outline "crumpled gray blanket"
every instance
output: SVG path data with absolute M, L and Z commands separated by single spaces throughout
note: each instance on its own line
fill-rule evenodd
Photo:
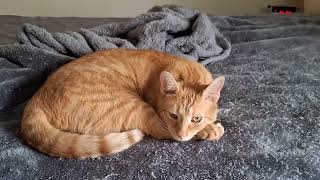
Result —
M 0 110 L 4 109 L 21 102 L 32 95 L 37 87 L 46 77 L 51 72 L 57 68 L 73 59 L 94 51 L 112 48 L 127 48 L 152 49 L 169 52 L 176 55 L 183 56 L 191 60 L 199 61 L 205 65 L 225 58 L 230 54 L 231 48 L 231 44 L 218 30 L 211 22 L 207 15 L 196 10 L 188 9 L 178 6 L 157 6 L 151 9 L 146 13 L 132 19 L 125 23 L 116 23 L 103 25 L 89 29 L 82 28 L 77 32 L 66 32 L 50 33 L 45 29 L 35 25 L 29 24 L 25 24 L 22 29 L 17 35 L 17 43 L 13 45 L 0 46 L 0 62 L 2 66 L 6 66 L 9 68 L 0 70 L 0 79 L 2 82 L 0 85 Z M 6 60 L 11 62 L 15 64 L 8 64 Z

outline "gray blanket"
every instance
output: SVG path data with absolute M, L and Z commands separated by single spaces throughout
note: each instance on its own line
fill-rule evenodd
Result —
M 77 32 L 50 33 L 44 28 L 31 24 L 25 24 L 22 29 L 17 35 L 18 44 L 12 45 L 4 45 L 0 47 L 0 64 L 3 66 L 0 72 L 0 106 L 0 110 L 7 109 L 11 106 L 26 100 L 44 80 L 46 76 L 60 66 L 76 58 L 94 51 L 112 48 L 125 48 L 154 49 L 169 52 L 176 55 L 183 56 L 191 60 L 199 61 L 204 64 L 211 63 L 225 58 L 231 53 L 231 46 L 229 41 L 221 35 L 211 22 L 207 15 L 203 14 L 198 11 L 177 6 L 156 6 L 147 13 L 132 19 L 125 23 L 116 23 L 103 25 L 89 29 L 82 28 Z
M 9 112 L 0 114 L 0 179 L 151 179 L 320 179 L 320 75 L 320 17 L 312 16 L 274 16 L 255 17 L 223 17 L 215 16 L 209 17 L 215 25 L 225 36 L 230 38 L 233 45 L 232 51 L 229 57 L 206 67 L 218 75 L 222 74 L 226 76 L 226 83 L 221 95 L 220 109 L 219 117 L 226 129 L 226 135 L 218 142 L 184 142 L 160 141 L 151 138 L 147 138 L 127 151 L 110 157 L 103 157 L 97 160 L 66 160 L 49 157 L 37 152 L 24 144 L 21 140 L 17 131 L 23 105 Z M 51 28 L 67 26 L 80 19 L 68 19 L 67 23 L 61 19 L 42 20 L 43 24 L 51 22 Z

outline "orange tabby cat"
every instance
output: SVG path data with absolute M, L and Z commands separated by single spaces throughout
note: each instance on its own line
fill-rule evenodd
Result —
M 209 72 L 201 64 L 161 52 L 147 50 L 114 49 L 110 50 L 100 51 L 82 57 L 62 67 L 52 74 L 36 94 L 31 99 L 25 109 L 22 120 L 21 129 L 22 134 L 27 143 L 42 152 L 53 156 L 69 158 L 77 158 L 96 157 L 116 153 L 126 149 L 143 139 L 144 134 L 161 139 L 174 139 L 180 141 L 186 141 L 194 137 L 210 140 L 217 140 L 223 135 L 224 129 L 220 123 L 215 123 L 218 109 L 217 104 L 224 81 L 224 77 L 220 77 L 214 80 Z

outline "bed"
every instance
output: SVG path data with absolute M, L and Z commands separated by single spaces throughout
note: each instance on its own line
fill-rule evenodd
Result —
M 212 21 L 224 35 L 232 41 L 232 51 L 229 57 L 225 59 L 205 66 L 213 73 L 226 76 L 226 83 L 221 95 L 219 118 L 226 129 L 224 137 L 219 142 L 187 142 L 161 141 L 148 137 L 127 151 L 108 157 L 101 157 L 100 159 L 70 160 L 55 158 L 44 155 L 29 147 L 21 140 L 19 132 L 19 122 L 25 102 L 0 114 L 0 179 L 320 179 L 320 16 L 291 15 L 291 16 L 270 15 L 266 16 L 209 16 Z M 23 23 L 30 22 L 44 27 L 53 32 L 75 30 L 81 27 L 92 27 L 102 24 L 113 22 L 126 22 L 127 18 L 63 18 L 0 16 L 0 44 L 15 43 L 15 35 Z

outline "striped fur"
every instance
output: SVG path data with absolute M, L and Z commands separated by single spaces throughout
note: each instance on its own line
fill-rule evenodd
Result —
M 52 156 L 70 158 L 77 158 L 98 157 L 102 155 L 108 155 L 120 152 L 142 140 L 145 134 L 161 139 L 169 139 L 184 140 L 181 136 L 193 137 L 195 135 L 202 139 L 217 139 L 223 135 L 223 126 L 214 124 L 217 112 L 217 104 L 207 100 L 203 92 L 213 81 L 210 73 L 200 64 L 182 59 L 162 52 L 147 50 L 114 49 L 110 50 L 100 51 L 82 57 L 62 67 L 52 74 L 28 103 L 23 114 L 21 125 L 21 133 L 28 144 L 42 152 Z M 159 79 L 160 74 L 165 71 L 170 72 L 178 88 L 174 95 L 160 94 L 161 83 Z M 190 122 L 190 117 L 197 113 L 204 117 L 201 123 L 195 124 Z M 179 112 L 179 119 L 174 121 L 167 116 L 169 111 Z

